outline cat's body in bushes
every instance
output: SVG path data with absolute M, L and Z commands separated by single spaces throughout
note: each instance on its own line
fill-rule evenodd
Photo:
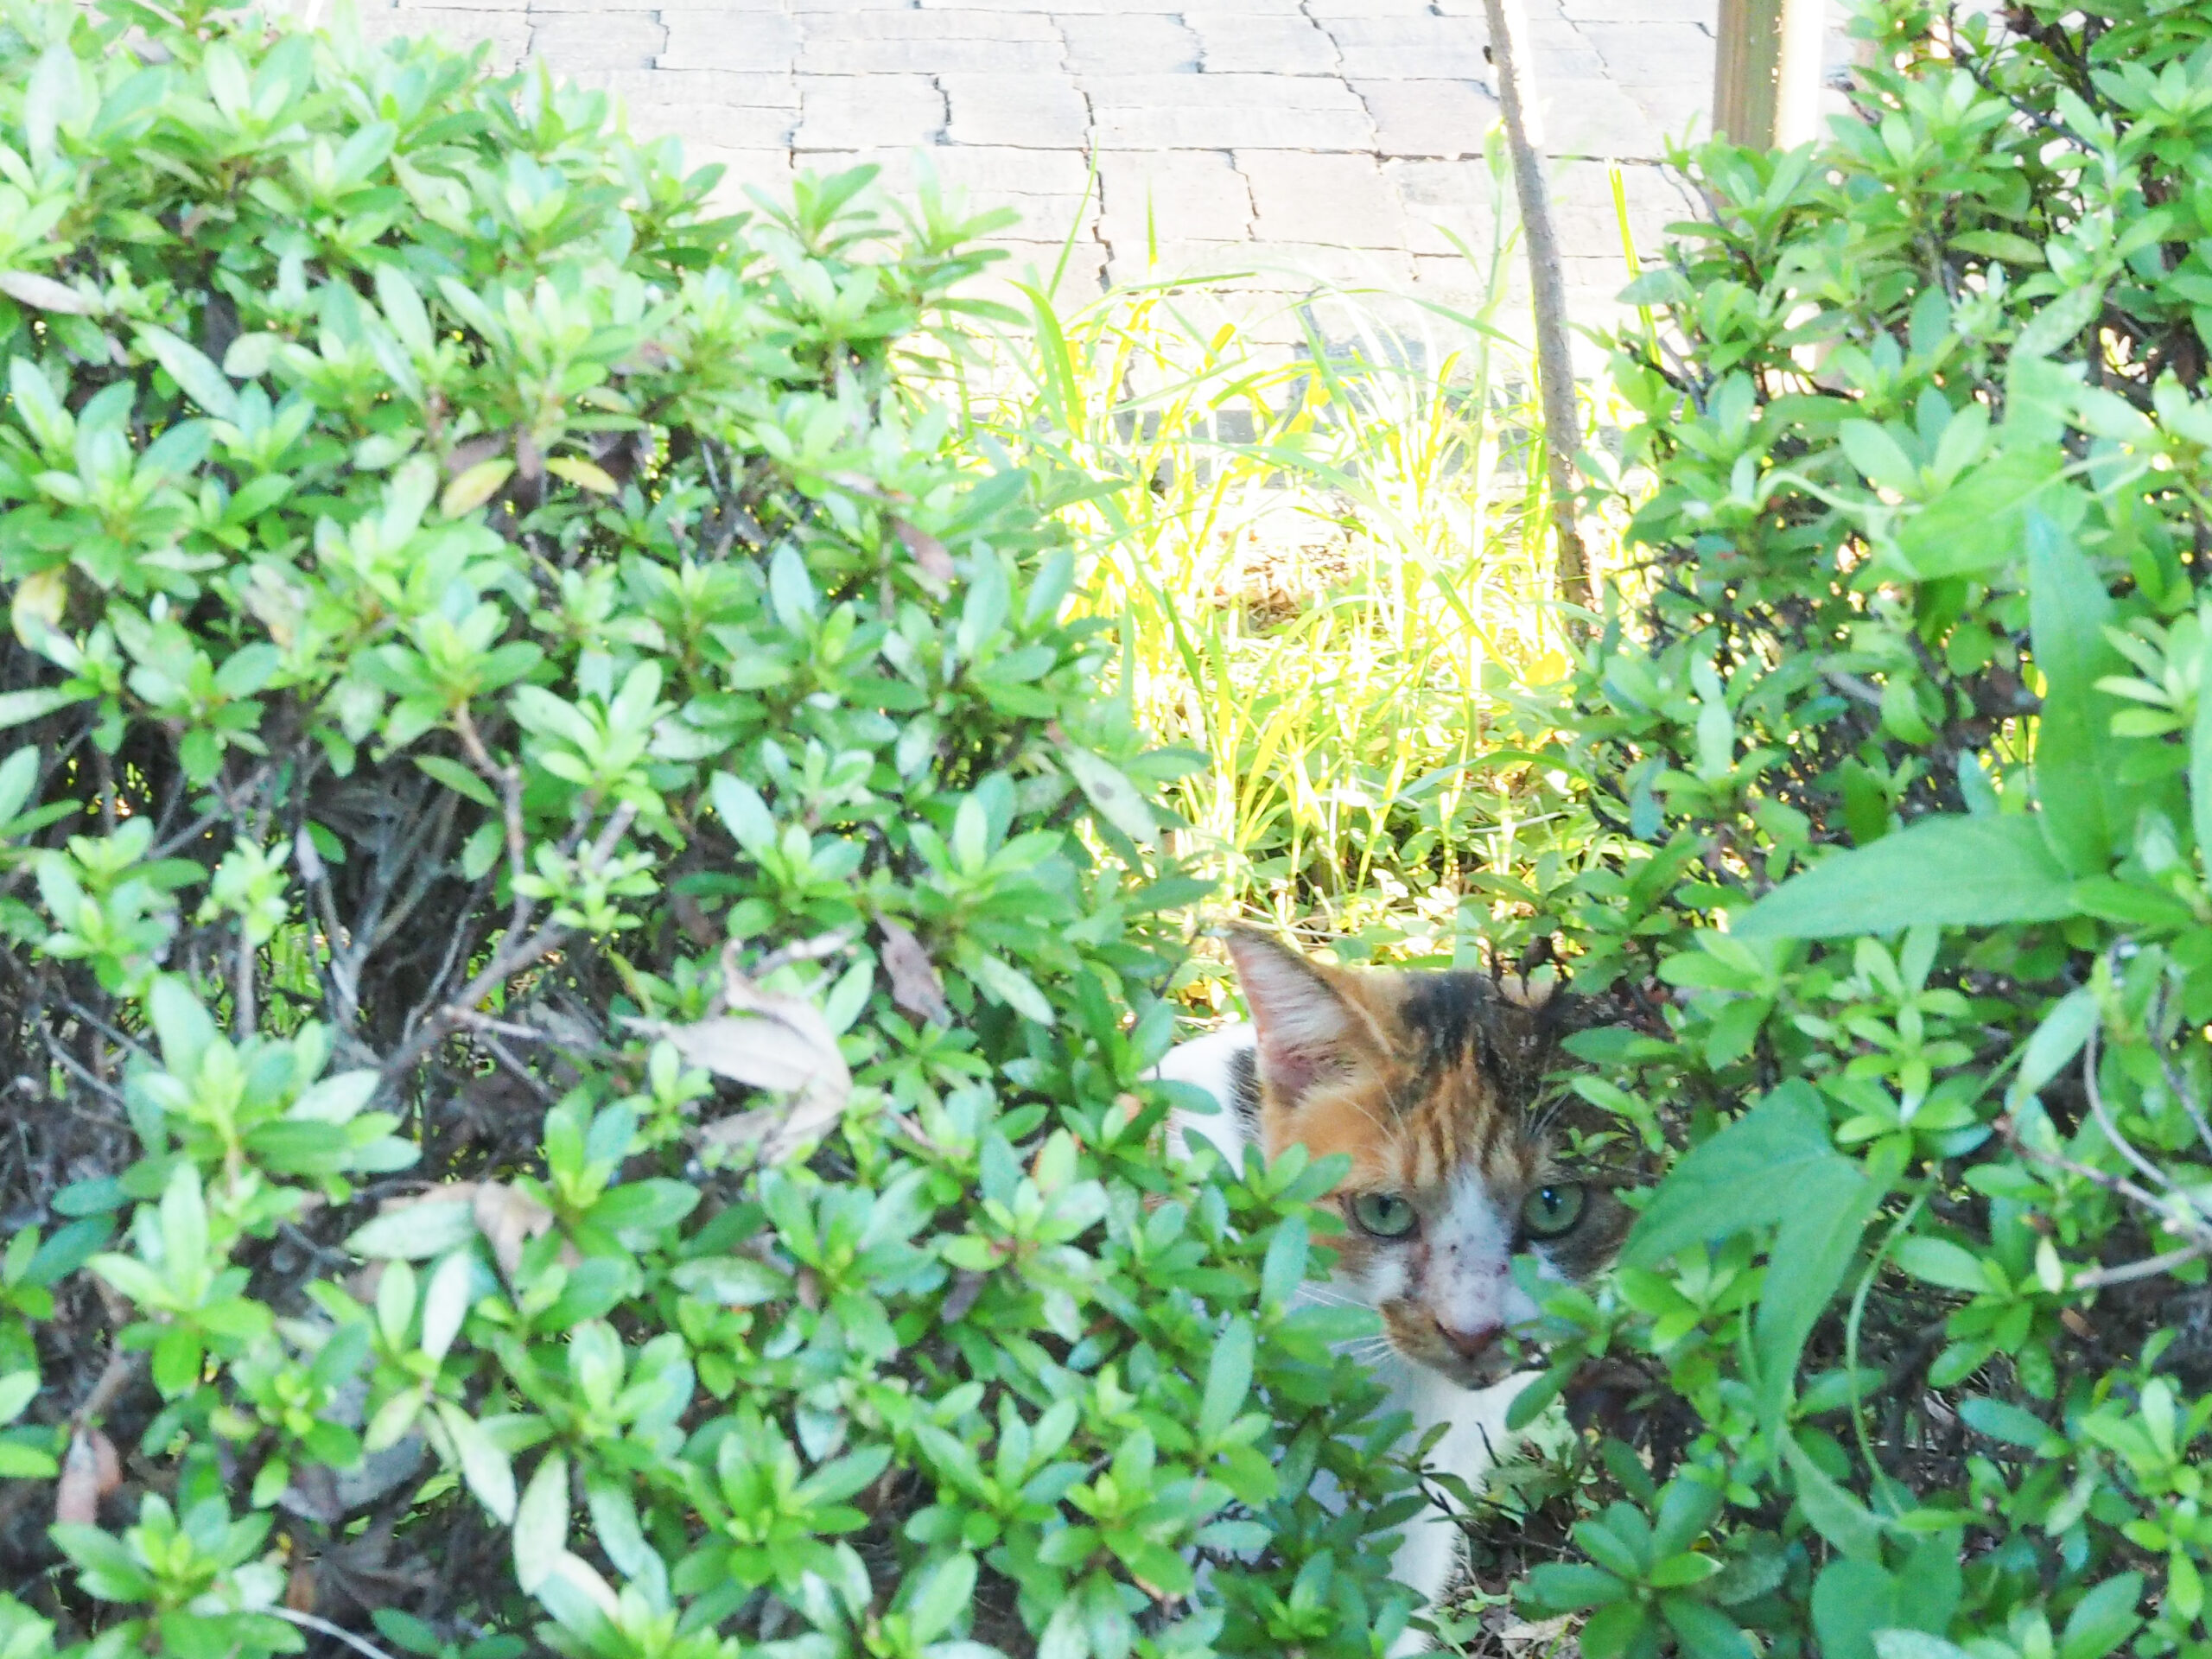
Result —
M 1295 1142 L 1315 1155 L 1349 1154 L 1352 1167 L 1335 1193 L 1346 1224 L 1333 1277 L 1306 1294 L 1373 1308 L 1383 1321 L 1371 1363 L 1394 1409 L 1411 1414 L 1416 1440 L 1440 1422 L 1447 1428 L 1428 1461 L 1475 1484 L 1510 1443 L 1505 1416 L 1529 1374 L 1516 1372 L 1504 1336 L 1538 1313 L 1509 1267 L 1516 1253 L 1532 1253 L 1546 1277 L 1580 1278 L 1603 1262 L 1618 1239 L 1624 1214 L 1617 1200 L 1558 1166 L 1542 1118 L 1529 1110 L 1564 1010 L 1558 1001 L 1515 1001 L 1480 975 L 1355 971 L 1320 965 L 1257 934 L 1236 931 L 1230 945 L 1254 1019 L 1177 1047 L 1160 1065 L 1162 1077 L 1206 1088 L 1222 1109 L 1212 1116 L 1179 1116 L 1178 1143 L 1203 1136 L 1238 1164 L 1249 1145 L 1273 1158 Z M 1392 1573 L 1433 1606 L 1449 1588 L 1457 1559 L 1458 1527 L 1433 1507 L 1408 1526 Z M 1410 1632 L 1398 1651 L 1421 1645 Z

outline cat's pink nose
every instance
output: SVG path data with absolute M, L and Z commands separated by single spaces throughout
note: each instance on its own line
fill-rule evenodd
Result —
M 1439 1333 L 1452 1348 L 1469 1360 L 1479 1360 L 1493 1347 L 1503 1329 L 1499 1325 L 1490 1325 L 1473 1329 L 1461 1329 L 1447 1325 L 1440 1319 L 1436 1322 Z

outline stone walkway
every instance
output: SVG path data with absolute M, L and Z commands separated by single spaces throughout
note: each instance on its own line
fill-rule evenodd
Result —
M 732 188 L 876 161 L 893 189 L 910 180 L 917 148 L 976 207 L 1013 205 L 1022 215 L 1007 270 L 1053 270 L 1071 226 L 1077 232 L 1062 294 L 1085 298 L 1103 285 L 1234 270 L 1238 289 L 1292 296 L 1332 281 L 1459 306 L 1480 292 L 1484 281 L 1452 238 L 1484 255 L 1492 243 L 1494 186 L 1482 149 L 1497 113 L 1478 0 L 360 0 L 370 33 L 433 32 L 457 43 L 487 38 L 503 63 L 535 54 L 559 72 L 617 94 L 639 136 L 680 135 L 690 159 L 726 162 Z M 1602 321 L 1627 273 L 1611 171 L 1619 168 L 1635 244 L 1648 252 L 1690 204 L 1660 164 L 1669 139 L 1702 131 L 1713 79 L 1716 0 L 1526 0 L 1575 319 Z

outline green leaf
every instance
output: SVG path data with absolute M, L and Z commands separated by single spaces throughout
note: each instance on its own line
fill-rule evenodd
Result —
M 1199 1442 L 1208 1445 L 1219 1438 L 1242 1408 L 1249 1395 L 1255 1359 L 1255 1333 L 1252 1326 L 1242 1319 L 1232 1320 L 1215 1345 L 1210 1361 L 1198 1424 Z
M 1754 1659 L 1755 1650 L 1741 1628 L 1721 1610 L 1685 1595 L 1667 1595 L 1659 1599 L 1661 1616 L 1680 1640 L 1681 1651 L 1693 1659 Z
M 442 1258 L 428 1281 L 422 1309 L 421 1351 L 433 1360 L 442 1361 L 464 1324 L 471 1302 L 476 1266 L 472 1253 L 458 1249 Z
M 59 1473 L 59 1462 L 51 1453 L 16 1441 L 0 1441 L 0 1478 L 22 1478 L 42 1479 L 52 1478 Z
M 1618 1600 L 1628 1593 L 1629 1586 L 1617 1576 L 1592 1565 L 1547 1563 L 1534 1567 L 1529 1575 L 1528 1588 L 1531 1599 L 1554 1611 L 1575 1611 Z
M 235 423 L 239 416 L 238 394 L 219 368 L 198 349 L 162 327 L 148 325 L 141 327 L 138 339 L 178 385 L 207 413 L 219 419 Z
M 540 1461 L 515 1511 L 512 1542 L 518 1585 L 527 1593 L 534 1593 L 554 1570 L 565 1548 L 570 1500 L 567 1459 L 559 1450 L 550 1451 Z
M 480 508 L 497 493 L 515 470 L 515 461 L 509 456 L 497 456 L 477 463 L 462 471 L 448 484 L 440 499 L 441 512 L 448 518 L 459 518 Z
M 2082 1598 L 2069 1616 L 2058 1643 L 2057 1659 L 2102 1659 L 2132 1635 L 2143 1621 L 2135 1610 L 2145 1586 L 2142 1574 L 2128 1572 L 2100 1583 Z
M 1713 1243 L 1751 1228 L 1779 1224 L 1792 1211 L 1797 1188 L 1838 1168 L 1856 1178 L 1855 1166 L 1834 1148 L 1826 1111 L 1810 1085 L 1794 1080 L 1774 1090 L 1750 1112 L 1689 1153 L 1668 1176 L 1636 1224 L 1620 1255 L 1624 1266 L 1649 1268 L 1691 1244 Z
M 25 745 L 13 751 L 0 766 L 0 826 L 16 818 L 29 800 L 38 781 L 40 768 L 40 753 L 36 745 Z
M 1822 1471 L 1792 1438 L 1783 1440 L 1783 1456 L 1796 1483 L 1797 1503 L 1809 1524 L 1842 1554 L 1852 1560 L 1878 1565 L 1883 1525 L 1860 1501 Z
M 2037 721 L 2033 759 L 2043 829 L 2060 861 L 2075 875 L 2101 874 L 2111 863 L 2113 836 L 2109 766 L 2115 747 L 2108 727 L 2118 702 L 2096 686 L 2098 680 L 2127 667 L 2104 635 L 2113 613 L 2112 601 L 2096 569 L 2049 516 L 2035 511 L 2025 522 L 2033 658 L 2047 681 L 2042 709 Z
M 1814 1630 L 1820 1641 L 1821 1659 L 1874 1659 L 1873 1637 L 1877 1630 L 1898 1623 L 1895 1616 L 1896 1585 L 1875 1560 L 1847 1557 L 1831 1560 L 1815 1580 L 1810 1609 Z
M 2075 1059 L 2101 1017 L 2094 991 L 2084 986 L 2068 994 L 2050 1008 L 2023 1050 L 2019 1066 L 2007 1094 L 2008 1106 L 2014 1109 L 2046 1085 Z
M 64 688 L 43 688 L 0 694 L 0 731 L 17 726 L 86 700 L 87 692 Z
M 1982 927 L 2060 919 L 2075 912 L 2067 868 L 2056 857 L 2034 817 L 1983 818 L 1947 815 L 1926 818 L 1865 847 L 1835 855 L 1770 892 L 1732 925 L 1732 932 L 1746 938 L 1809 938 L 1887 934 L 1916 925 Z
M 747 1257 L 728 1256 L 700 1259 L 681 1263 L 671 1274 L 671 1280 L 685 1293 L 734 1307 L 752 1306 L 791 1294 L 791 1281 L 788 1275 L 766 1263 Z
M 13 1421 L 36 1395 L 40 1387 L 40 1375 L 35 1370 L 25 1369 L 0 1376 L 0 1425 Z
M 346 1248 L 359 1257 L 418 1260 L 445 1254 L 472 1241 L 479 1233 L 469 1198 L 444 1199 L 434 1198 L 402 1207 L 372 1218 L 346 1239 Z
M 1960 1415 L 1970 1428 L 1987 1437 L 2034 1451 L 2051 1440 L 2054 1432 L 2051 1427 L 2017 1405 L 1983 1396 L 1972 1396 L 1960 1402 Z
M 464 798 L 488 809 L 497 809 L 499 802 L 488 785 L 473 771 L 449 758 L 437 755 L 415 754 L 410 757 L 418 769 Z
M 1915 578 L 1926 582 L 2011 566 L 2019 557 L 2024 518 L 2031 502 L 2051 503 L 2049 490 L 2059 480 L 2066 458 L 2056 444 L 2023 444 L 2016 438 L 2005 450 L 1967 470 L 1944 492 L 1901 521 L 1897 532 L 1897 552 Z
M 1875 423 L 1861 419 L 1847 419 L 1840 423 L 1838 432 L 1840 444 L 1848 460 L 1871 483 L 1910 497 L 1919 493 L 1918 471 L 1893 436 Z
M 436 1415 L 452 1445 L 466 1484 L 492 1516 L 504 1524 L 512 1524 L 517 1512 L 517 1493 L 511 1458 L 493 1443 L 481 1426 L 463 1409 L 443 1400 L 434 1402 Z
M 218 1036 L 213 1020 L 184 980 L 172 974 L 156 977 L 149 995 L 149 1012 L 161 1046 L 165 1068 L 176 1077 L 188 1082 L 199 1075 L 203 1058 Z
M 2205 630 L 2200 648 L 2198 666 L 2200 691 L 2190 748 L 2189 784 L 2192 823 L 2200 862 L 2204 870 L 2212 871 L 2212 696 L 2203 688 L 2212 688 L 2212 630 Z
M 1858 1251 L 1864 1231 L 1887 1191 L 1887 1181 L 1863 1173 L 1857 1165 L 1839 1156 L 1834 1162 L 1815 1166 L 1791 1185 L 1788 1205 L 1772 1248 L 1753 1325 L 1753 1346 L 1758 1369 L 1761 1421 L 1770 1433 L 1779 1433 L 1794 1389 L 1800 1356 L 1812 1329 L 1839 1289 Z
M 1887 1629 L 1876 1631 L 1872 1640 L 1878 1659 L 1971 1659 L 1967 1650 L 1940 1637 L 1921 1630 L 1904 1629 Z
M 1892 1259 L 1902 1270 L 1926 1283 L 1976 1294 L 1990 1288 L 1980 1259 L 1958 1244 L 1934 1237 L 1916 1236 L 1904 1240 L 1892 1253 Z
M 909 1608 L 910 1626 L 914 1641 L 927 1643 L 950 1629 L 971 1602 L 978 1573 L 975 1557 L 963 1552 L 946 1558 L 928 1573 Z
M 1156 836 L 1157 827 L 1149 803 L 1120 769 L 1091 752 L 1068 743 L 1061 747 L 1060 754 L 1083 791 L 1100 815 L 1135 844 L 1147 845 Z
M 972 980 L 981 988 L 1019 1014 L 1047 1027 L 1056 1023 L 1055 1012 L 1034 982 L 1026 974 L 988 953 L 979 950 L 963 955 L 961 964 Z

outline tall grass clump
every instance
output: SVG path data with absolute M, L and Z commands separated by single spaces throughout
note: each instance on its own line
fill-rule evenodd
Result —
M 1121 625 L 1117 693 L 1143 730 L 1205 758 L 1167 789 L 1187 823 L 1186 847 L 1230 907 L 1286 927 L 1404 958 L 1451 957 L 1464 899 L 1549 844 L 1565 811 L 1510 695 L 1514 684 L 1556 677 L 1567 664 L 1563 619 L 1550 601 L 1553 559 L 1531 377 L 1507 303 L 1510 226 L 1498 223 L 1478 265 L 1486 292 L 1469 312 L 1420 312 L 1410 328 L 1374 293 L 1327 289 L 1298 301 L 1164 283 L 1135 286 L 1069 308 L 1045 284 L 1029 287 L 1023 328 L 1001 337 L 987 389 L 967 388 L 972 416 L 1009 444 L 1101 480 L 1061 513 L 1086 553 L 1084 603 Z M 1260 345 L 1287 309 L 1304 338 L 1295 353 Z

